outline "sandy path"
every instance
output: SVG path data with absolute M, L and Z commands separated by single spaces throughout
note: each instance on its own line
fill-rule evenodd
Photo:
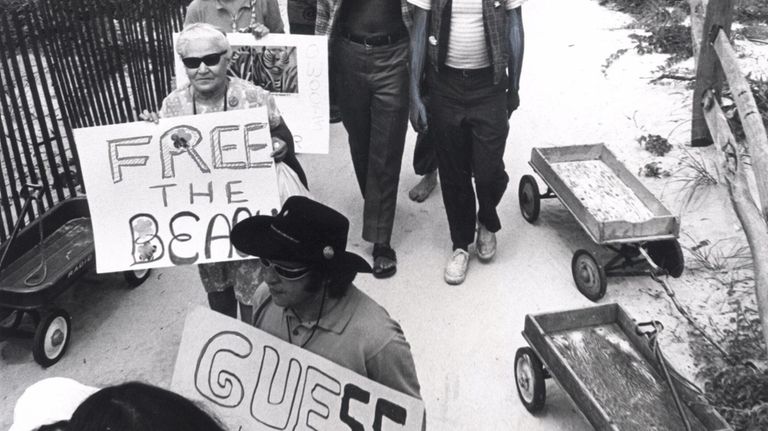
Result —
M 503 228 L 498 237 L 500 250 L 494 262 L 484 266 L 473 257 L 468 278 L 462 286 L 450 287 L 442 281 L 442 269 L 451 247 L 440 192 L 419 205 L 407 199 L 407 189 L 416 181 L 410 165 L 414 136 L 409 134 L 403 165 L 401 189 L 393 246 L 398 250 L 399 270 L 393 279 L 382 281 L 361 275 L 356 283 L 384 306 L 400 321 L 413 350 L 432 430 L 585 430 L 590 428 L 556 384 L 548 382 L 549 399 L 544 414 L 537 417 L 529 415 L 517 398 L 512 373 L 515 349 L 524 344 L 521 334 L 524 314 L 590 305 L 573 286 L 570 270 L 571 251 L 590 246 L 589 239 L 556 200 L 544 202 L 538 225 L 528 225 L 519 214 L 516 188 L 520 176 L 531 172 L 527 165 L 531 147 L 605 142 L 635 173 L 641 156 L 634 140 L 639 134 L 630 119 L 635 111 L 648 124 L 669 125 L 670 118 L 686 112 L 684 97 L 667 88 L 651 88 L 639 76 L 651 76 L 630 58 L 615 66 L 606 80 L 599 68 L 613 51 L 631 46 L 624 30 L 615 31 L 629 18 L 606 10 L 592 0 L 532 0 L 523 7 L 527 42 L 520 110 L 513 116 L 505 160 L 511 180 L 500 209 Z M 59 364 L 47 370 L 39 368 L 21 342 L 0 343 L 0 430 L 9 427 L 15 400 L 26 386 L 44 377 L 67 376 L 97 386 L 131 378 L 168 386 L 184 314 L 189 305 L 205 303 L 195 268 L 185 267 L 156 271 L 150 281 L 130 292 L 118 276 L 89 277 L 60 300 L 74 317 L 74 333 L 69 351 Z M 371 248 L 360 239 L 361 200 L 350 163 L 343 126 L 331 127 L 331 154 L 301 158 L 317 196 L 352 218 L 351 248 L 369 257 Z M 605 302 L 621 301 L 641 320 L 661 309 L 662 305 L 649 305 L 649 296 L 636 293 L 643 280 L 611 280 Z

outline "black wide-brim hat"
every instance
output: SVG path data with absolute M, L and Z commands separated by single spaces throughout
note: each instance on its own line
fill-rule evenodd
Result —
M 326 268 L 368 273 L 372 272 L 371 266 L 359 255 L 346 251 L 346 246 L 349 227 L 349 221 L 345 216 L 331 208 L 304 196 L 291 196 L 285 202 L 280 212 L 274 216 L 259 215 L 250 217 L 236 224 L 231 231 L 230 240 L 236 249 L 251 256 L 320 266 Z

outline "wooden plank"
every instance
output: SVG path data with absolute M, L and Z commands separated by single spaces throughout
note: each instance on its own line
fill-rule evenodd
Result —
M 545 334 L 584 327 L 605 324 L 617 321 L 617 313 L 620 308 L 617 304 L 601 304 L 603 305 L 592 306 L 580 309 L 536 314 L 526 316 L 526 320 L 529 319 L 537 324 L 530 330 L 536 329 L 541 331 Z
M 532 149 L 531 165 L 552 190 L 554 191 L 558 198 L 563 204 L 574 216 L 576 220 L 595 243 L 602 244 L 602 238 L 599 224 L 593 215 L 589 213 L 580 201 L 570 190 L 561 179 L 553 170 L 548 162 L 536 148 Z
M 738 66 L 735 52 L 729 41 L 726 33 L 720 30 L 714 42 L 714 49 L 718 56 L 736 103 L 747 140 L 758 190 L 760 206 L 764 217 L 768 216 L 768 139 L 761 115 L 751 91 L 749 84 Z
M 707 7 L 700 47 L 696 76 L 696 85 L 694 91 L 692 111 L 691 143 L 693 147 L 712 145 L 712 139 L 707 128 L 701 105 L 702 96 L 706 89 L 713 89 L 718 100 L 722 87 L 722 70 L 712 47 L 711 42 L 718 29 L 723 28 L 729 35 L 732 19 L 734 0 L 709 0 Z
M 665 380 L 645 358 L 637 352 L 633 344 L 617 323 L 558 332 L 548 336 L 558 352 L 572 369 L 574 374 L 584 386 L 583 390 L 593 396 L 598 404 L 605 410 L 612 423 L 622 430 L 646 430 L 650 429 L 674 431 L 685 429 L 675 405 L 671 390 Z M 692 430 L 706 431 L 706 427 L 686 408 Z

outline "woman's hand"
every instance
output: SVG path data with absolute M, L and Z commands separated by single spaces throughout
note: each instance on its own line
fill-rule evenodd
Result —
M 251 33 L 257 40 L 269 34 L 270 32 L 268 27 L 262 23 L 257 23 L 248 27 L 240 28 L 239 32 L 247 33 Z
M 273 150 L 270 155 L 274 160 L 276 162 L 282 162 L 288 154 L 288 146 L 286 142 L 279 138 L 273 136 L 272 140 Z
M 155 123 L 156 124 L 158 124 L 160 118 L 158 113 L 156 112 L 149 112 L 149 111 L 145 109 L 139 114 L 139 118 L 142 120 Z

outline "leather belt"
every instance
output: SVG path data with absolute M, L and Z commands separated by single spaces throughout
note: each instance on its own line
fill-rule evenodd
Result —
M 394 44 L 401 40 L 406 35 L 403 33 L 397 33 L 385 35 L 367 36 L 369 35 L 359 35 L 342 31 L 341 36 L 353 42 L 367 46 L 382 46 Z
M 491 66 L 478 69 L 460 69 L 454 68 L 446 65 L 442 65 L 440 70 L 451 74 L 460 76 L 464 78 L 469 78 L 489 76 L 493 76 L 493 69 Z

